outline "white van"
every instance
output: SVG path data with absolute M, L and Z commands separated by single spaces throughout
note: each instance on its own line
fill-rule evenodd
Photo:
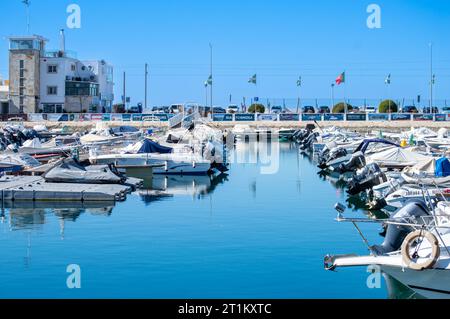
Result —
M 182 104 L 172 104 L 169 109 L 170 113 L 177 114 L 182 112 L 183 110 L 184 105 Z
M 240 112 L 239 111 L 239 107 L 236 105 L 229 105 L 227 108 L 227 113 L 231 114 L 236 113 Z

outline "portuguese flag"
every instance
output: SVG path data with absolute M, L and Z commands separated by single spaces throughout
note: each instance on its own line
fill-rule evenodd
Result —
M 337 85 L 340 85 L 341 83 L 345 83 L 345 72 L 342 73 L 337 77 L 335 81 Z

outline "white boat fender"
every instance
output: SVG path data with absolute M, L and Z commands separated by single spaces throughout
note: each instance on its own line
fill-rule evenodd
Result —
M 429 269 L 433 267 L 436 263 L 440 256 L 440 249 L 438 241 L 436 237 L 429 231 L 418 230 L 408 234 L 404 240 L 401 248 L 401 252 L 403 261 L 408 268 L 415 270 L 421 271 L 425 269 Z M 429 257 L 426 261 L 419 263 L 413 259 L 417 258 L 413 254 L 411 257 L 411 245 L 421 238 L 426 238 L 429 242 L 431 246 L 431 253 Z
M 192 167 L 195 168 L 196 168 L 196 163 L 194 160 L 192 163 Z
M 168 170 L 168 163 L 169 162 L 165 161 L 164 168 L 167 173 Z

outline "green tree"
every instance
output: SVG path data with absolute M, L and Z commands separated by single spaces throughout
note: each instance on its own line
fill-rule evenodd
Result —
M 251 105 L 250 106 L 248 109 L 248 113 L 264 113 L 265 111 L 265 106 L 263 104 L 259 104 L 255 103 Z
M 381 102 L 378 109 L 379 111 L 379 113 L 394 113 L 398 112 L 398 106 L 394 101 L 390 100 L 385 100 Z
M 345 103 L 343 102 L 341 102 L 335 105 L 334 106 L 332 110 L 332 113 L 345 113 Z M 347 112 L 351 111 L 353 109 L 352 105 L 351 105 L 347 103 L 346 105 L 347 107 Z

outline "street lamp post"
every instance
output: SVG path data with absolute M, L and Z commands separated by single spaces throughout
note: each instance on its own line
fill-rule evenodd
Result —
M 332 103 L 330 112 L 331 110 L 332 112 L 332 110 L 334 107 L 334 88 L 335 84 L 333 82 L 331 85 L 331 101 Z
M 433 86 L 434 82 L 433 75 L 433 45 L 434 44 L 430 43 L 430 112 L 433 112 Z

